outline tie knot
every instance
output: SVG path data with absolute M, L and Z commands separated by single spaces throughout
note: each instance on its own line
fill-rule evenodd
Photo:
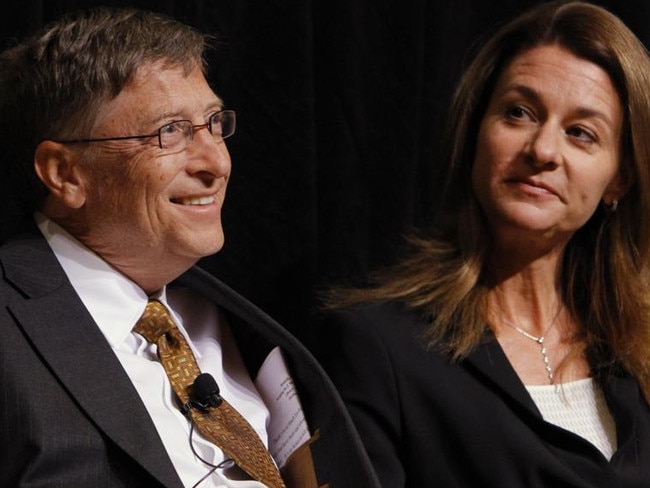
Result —
M 148 303 L 144 312 L 133 329 L 136 332 L 140 334 L 153 344 L 157 343 L 160 337 L 177 327 L 165 306 L 157 300 L 151 299 Z

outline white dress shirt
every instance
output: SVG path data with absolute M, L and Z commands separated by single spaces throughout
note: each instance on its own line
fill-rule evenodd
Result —
M 138 392 L 152 419 L 173 464 L 185 487 L 195 486 L 204 476 L 209 475 L 198 487 L 225 488 L 265 488 L 264 484 L 251 480 L 231 479 L 242 476 L 240 470 L 217 469 L 210 475 L 211 467 L 193 454 L 190 444 L 190 422 L 180 411 L 170 383 L 156 355 L 156 347 L 131 330 L 142 314 L 149 298 L 140 287 L 116 270 L 51 220 L 40 214 L 36 214 L 36 221 L 78 295 L 110 345 Z M 190 344 L 202 372 L 210 373 L 215 379 L 223 396 L 246 418 L 266 444 L 269 413 L 248 374 L 224 318 L 214 304 L 187 290 L 170 289 L 161 291 L 157 298 L 168 307 L 179 328 Z M 198 455 L 210 464 L 217 465 L 225 460 L 223 452 L 194 430 L 191 441 Z

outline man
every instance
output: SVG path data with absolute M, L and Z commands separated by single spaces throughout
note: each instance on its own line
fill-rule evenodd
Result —
M 68 16 L 0 56 L 0 152 L 5 214 L 26 216 L 0 249 L 0 486 L 125 487 L 180 487 L 184 486 L 258 488 L 266 486 L 352 488 L 378 487 L 356 433 L 332 384 L 302 345 L 258 309 L 194 264 L 223 247 L 221 211 L 232 166 L 224 140 L 235 131 L 235 115 L 207 85 L 203 65 L 204 37 L 191 28 L 166 17 L 142 11 L 97 9 Z M 200 371 L 210 379 L 207 392 L 196 382 L 179 383 L 177 372 L 183 370 L 194 381 Z M 270 475 L 268 484 L 248 459 L 259 455 Z M 162 334 L 151 338 L 144 323 Z M 254 442 L 238 431 L 255 431 Z M 152 304 L 158 316 L 148 315 Z

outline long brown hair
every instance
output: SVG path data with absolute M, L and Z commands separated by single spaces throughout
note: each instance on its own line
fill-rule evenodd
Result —
M 396 265 L 373 275 L 370 286 L 350 289 L 334 289 L 324 300 L 327 307 L 349 306 L 370 301 L 398 300 L 420 311 L 430 323 L 427 337 L 431 345 L 441 346 L 455 359 L 463 357 L 477 345 L 486 325 L 486 301 L 488 290 L 483 276 L 489 236 L 485 220 L 472 192 L 470 174 L 475 155 L 478 128 L 500 72 L 519 53 L 537 46 L 555 44 L 599 66 L 608 73 L 619 94 L 624 111 L 621 170 L 632 186 L 613 213 L 601 206 L 566 246 L 563 264 L 563 295 L 568 309 L 584 327 L 582 337 L 590 351 L 600 351 L 591 359 L 593 368 L 616 361 L 639 379 L 646 394 L 650 397 L 650 292 L 647 274 L 650 258 L 650 84 L 650 61 L 643 45 L 617 17 L 600 7 L 582 2 L 557 1 L 543 4 L 526 12 L 499 29 L 478 51 L 460 81 L 451 104 L 443 163 L 447 170 L 443 194 L 432 235 L 410 237 L 411 251 Z

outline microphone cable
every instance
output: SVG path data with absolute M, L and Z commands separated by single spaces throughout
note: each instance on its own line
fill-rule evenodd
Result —
M 231 458 L 225 458 L 223 461 L 216 465 L 204 459 L 198 452 L 195 447 L 193 439 L 193 435 L 195 428 L 195 424 L 190 411 L 193 408 L 204 410 L 212 406 L 218 406 L 222 401 L 217 383 L 209 373 L 202 373 L 193 381 L 191 399 L 181 407 L 181 412 L 188 418 L 190 425 L 189 445 L 194 456 L 206 465 L 212 468 L 191 487 L 196 488 L 204 481 L 212 475 L 217 469 L 228 469 L 236 464 Z
M 190 419 L 190 431 L 189 442 L 191 450 L 195 457 L 208 466 L 212 468 L 190 488 L 196 488 L 203 482 L 211 476 L 216 470 L 221 469 L 227 469 L 235 465 L 234 461 L 229 458 L 224 459 L 223 461 L 218 464 L 213 464 L 206 460 L 199 454 L 194 445 L 193 438 L 194 427 L 194 423 L 190 416 L 188 416 Z

